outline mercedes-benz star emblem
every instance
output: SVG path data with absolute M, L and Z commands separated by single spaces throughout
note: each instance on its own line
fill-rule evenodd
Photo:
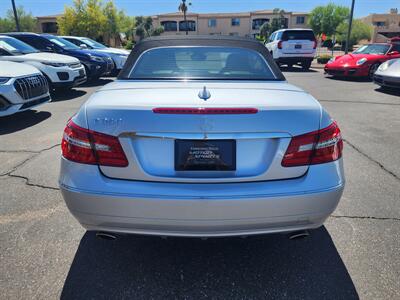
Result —
M 211 94 L 207 89 L 205 85 L 203 89 L 204 90 L 201 90 L 198 94 L 198 96 L 199 98 L 204 100 L 204 101 L 208 100 L 211 96 Z

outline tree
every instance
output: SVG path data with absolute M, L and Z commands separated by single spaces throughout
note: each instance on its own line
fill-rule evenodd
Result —
M 259 35 L 262 40 L 266 41 L 272 32 L 271 31 L 271 26 L 269 22 L 266 22 L 260 27 L 260 31 Z
M 72 7 L 65 7 L 63 16 L 58 19 L 59 33 L 65 35 L 83 35 L 94 39 L 115 38 L 119 38 L 120 32 L 124 33 L 128 36 L 133 36 L 134 22 L 134 18 L 126 16 L 123 11 L 119 11 L 112 0 L 105 2 L 98 0 L 74 0 Z
M 337 31 L 337 27 L 342 23 L 349 18 L 350 13 L 348 8 L 343 6 L 339 6 L 332 3 L 327 4 L 329 5 L 323 6 L 318 6 L 314 8 L 311 12 L 309 19 L 309 24 L 316 34 L 319 35 L 326 34 L 327 36 L 331 36 L 335 35 Z
M 354 20 L 353 22 L 351 36 L 350 34 L 349 46 L 350 48 L 355 45 L 362 40 L 370 40 L 372 36 L 372 34 L 373 28 L 360 20 Z M 349 26 L 348 22 L 344 22 L 338 26 L 337 29 L 337 38 L 338 42 L 343 43 L 345 43 L 347 38 L 348 26 Z
M 135 35 L 139 37 L 140 41 L 141 40 L 146 37 L 154 36 L 158 36 L 164 32 L 164 28 L 160 26 L 155 28 L 153 26 L 153 21 L 151 17 L 146 17 L 140 16 L 136 18 L 136 22 Z
M 287 27 L 287 23 L 284 13 L 285 15 L 285 11 L 281 9 L 277 8 L 276 7 L 273 11 L 274 16 L 271 22 L 269 34 L 283 28 L 285 28 Z
M 36 30 L 37 22 L 36 18 L 32 16 L 32 14 L 25 11 L 23 7 L 19 6 L 17 9 L 17 12 L 19 19 L 21 31 L 24 31 L 31 32 Z M 16 28 L 14 14 L 12 10 L 8 10 L 5 18 L 0 18 L 0 32 L 5 32 L 16 31 Z

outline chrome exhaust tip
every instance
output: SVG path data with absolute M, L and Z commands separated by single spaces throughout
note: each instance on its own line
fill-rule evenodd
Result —
M 300 230 L 302 231 L 297 231 L 289 233 L 289 239 L 292 240 L 304 238 L 309 236 L 311 234 L 306 230 Z
M 116 240 L 117 236 L 111 233 L 101 232 L 97 232 L 96 235 L 96 237 L 100 239 L 112 241 L 110 240 Z

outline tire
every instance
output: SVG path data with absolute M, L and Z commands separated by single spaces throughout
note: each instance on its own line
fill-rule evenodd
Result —
M 374 73 L 376 72 L 380 65 L 380 63 L 376 63 L 372 65 L 371 66 L 369 70 L 369 74 L 368 75 L 369 79 L 373 80 Z
M 302 68 L 304 71 L 308 71 L 310 68 L 312 63 L 311 59 L 310 61 L 306 61 L 302 62 Z

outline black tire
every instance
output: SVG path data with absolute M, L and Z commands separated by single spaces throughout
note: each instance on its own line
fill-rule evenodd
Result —
M 368 74 L 369 79 L 373 80 L 374 74 L 376 72 L 380 65 L 380 63 L 376 63 L 372 65 L 371 66 L 369 70 L 369 76 Z
M 308 71 L 310 68 L 312 63 L 311 59 L 310 61 L 306 61 L 302 62 L 302 69 L 306 71 Z

